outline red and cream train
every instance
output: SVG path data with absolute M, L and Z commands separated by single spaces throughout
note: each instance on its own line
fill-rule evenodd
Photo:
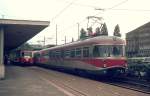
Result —
M 13 61 L 15 64 L 19 64 L 20 66 L 20 64 L 25 65 L 29 66 L 27 65 L 33 65 L 34 61 L 34 51 L 30 51 L 24 50 L 22 51 L 18 51 L 17 50 L 16 55 Z
M 53 47 L 34 52 L 34 64 L 38 64 L 50 66 L 55 68 L 59 68 L 73 70 L 78 71 L 80 70 L 96 74 L 117 73 L 115 72 L 124 72 L 124 71 L 127 66 L 127 64 L 125 56 L 125 41 L 120 38 L 121 37 L 111 36 L 96 36 L 98 37 L 89 38 L 84 40 L 80 40 L 75 42 L 73 42 L 66 44 Z
M 19 55 L 19 58 L 16 59 L 16 61 L 24 64 L 29 65 L 37 64 L 49 66 L 55 68 L 70 70 L 79 71 L 84 71 L 96 74 L 108 74 L 106 73 L 116 74 L 116 72 L 124 72 L 127 66 L 127 64 L 125 56 L 125 41 L 120 38 L 121 37 L 111 36 L 98 36 L 96 37 L 90 38 L 83 40 L 81 40 L 74 42 L 45 49 L 37 51 L 21 51 Z

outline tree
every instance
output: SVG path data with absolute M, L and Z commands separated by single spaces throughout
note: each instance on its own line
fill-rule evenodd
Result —
M 80 39 L 85 39 L 86 37 L 86 31 L 82 28 L 80 31 Z
M 25 43 L 23 44 L 16 49 L 17 50 L 33 50 L 33 48 L 29 43 Z
M 108 37 L 108 32 L 107 27 L 105 22 L 102 26 L 101 31 L 101 35 L 107 35 Z
M 120 28 L 118 24 L 115 26 L 114 32 L 114 36 L 116 36 L 121 37 L 120 30 Z
M 90 37 L 93 35 L 92 27 L 88 27 L 90 28 L 87 28 L 89 38 Z
M 95 36 L 100 36 L 101 34 L 100 28 L 98 26 L 95 31 Z

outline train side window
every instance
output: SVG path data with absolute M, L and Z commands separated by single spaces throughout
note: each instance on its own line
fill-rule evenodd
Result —
M 49 56 L 51 59 L 52 55 L 52 52 L 50 50 L 49 52 Z
M 83 57 L 89 57 L 89 47 L 84 47 L 83 50 Z
M 56 54 L 54 50 L 53 52 L 53 58 L 57 57 L 56 56 Z
M 60 57 L 61 53 L 60 55 L 60 51 L 55 51 L 55 55 L 57 58 Z
M 65 58 L 71 57 L 70 56 L 70 50 L 65 50 Z
M 100 55 L 99 46 L 95 45 L 97 46 L 94 46 L 93 51 L 93 56 L 95 57 L 99 57 Z
M 82 48 L 76 48 L 76 57 L 81 57 L 81 51 L 82 53 L 81 49 Z
M 52 58 L 56 57 L 55 56 L 55 52 L 54 51 L 50 51 L 49 53 L 49 57 Z
M 72 49 L 71 52 L 71 54 L 70 54 L 72 58 L 75 57 L 75 49 Z
M 61 50 L 61 56 L 63 59 L 64 55 L 64 50 Z

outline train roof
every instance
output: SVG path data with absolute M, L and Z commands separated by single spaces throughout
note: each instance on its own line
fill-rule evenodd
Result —
M 77 40 L 79 41 L 72 42 L 65 44 L 49 48 L 41 50 L 42 51 L 50 50 L 57 49 L 64 49 L 72 47 L 84 46 L 93 45 L 125 45 L 125 40 L 121 39 L 120 37 L 114 36 L 98 36 L 96 37 L 90 38 L 82 40 Z

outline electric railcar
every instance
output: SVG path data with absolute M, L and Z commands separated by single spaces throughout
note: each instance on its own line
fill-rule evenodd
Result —
M 114 74 L 117 72 L 122 73 L 120 72 L 124 72 L 124 71 L 127 66 L 127 64 L 125 56 L 125 41 L 120 38 L 121 37 L 111 36 L 96 36 L 98 37 L 88 38 L 90 39 L 81 40 L 58 46 L 53 47 L 35 52 L 34 57 L 35 55 L 34 59 L 36 64 L 41 64 L 49 66 L 56 68 L 60 68 L 78 71 L 80 70 L 85 71 L 90 73 L 99 74 Z
M 19 64 L 22 65 L 33 65 L 34 60 L 33 59 L 34 55 L 34 51 L 30 51 L 24 50 L 22 51 L 20 51 L 16 53 L 17 56 L 16 57 L 14 61 L 14 62 Z

